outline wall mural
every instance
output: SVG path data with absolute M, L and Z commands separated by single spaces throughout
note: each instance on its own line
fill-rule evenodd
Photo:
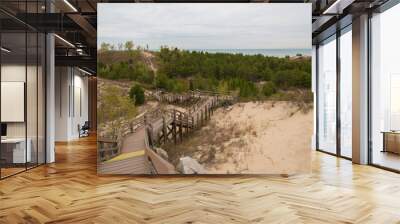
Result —
M 313 95 L 311 88 L 311 4 L 156 4 L 127 4 L 103 3 L 98 6 L 98 174 L 292 174 L 309 172 L 311 164 L 311 138 L 313 131 Z

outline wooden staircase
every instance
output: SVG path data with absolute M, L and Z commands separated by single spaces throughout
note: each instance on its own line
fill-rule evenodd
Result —
M 196 103 L 187 108 L 186 112 L 175 110 L 162 110 L 158 109 L 146 113 L 130 122 L 124 127 L 122 127 L 116 140 L 109 140 L 99 139 L 98 143 L 99 151 L 98 174 L 150 174 L 154 173 L 161 174 L 176 174 L 175 167 L 152 150 L 156 146 L 160 146 L 171 141 L 175 143 L 182 142 L 185 137 L 190 133 L 204 125 L 210 118 L 214 110 L 222 103 L 234 99 L 229 95 L 222 96 L 217 94 L 206 93 L 198 91 L 183 95 L 171 94 L 165 94 L 157 90 L 153 95 L 157 100 L 164 101 L 168 103 L 185 102 L 195 99 Z

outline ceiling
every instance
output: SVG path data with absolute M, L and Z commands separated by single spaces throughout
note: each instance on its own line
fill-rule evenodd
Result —
M 356 17 L 363 13 L 373 12 L 378 7 L 391 0 L 313 0 L 313 9 L 312 28 L 313 44 L 316 44 L 332 35 L 337 31 L 351 24 L 353 17 Z
M 258 2 L 281 3 L 312 3 L 312 22 L 313 42 L 315 43 L 334 32 L 335 32 L 337 24 L 346 25 L 346 22 L 337 23 L 339 20 L 346 21 L 345 17 L 351 24 L 351 17 L 367 10 L 372 9 L 389 0 L 216 0 L 143 0 L 46 0 L 39 0 L 29 1 L 23 0 L 1 0 L 0 5 L 0 18 L 2 31 L 7 32 L 18 32 L 28 27 L 41 32 L 55 32 L 58 36 L 56 39 L 56 65 L 63 65 L 79 66 L 95 73 L 96 69 L 97 41 L 96 42 L 97 19 L 97 3 L 123 3 L 146 2 Z

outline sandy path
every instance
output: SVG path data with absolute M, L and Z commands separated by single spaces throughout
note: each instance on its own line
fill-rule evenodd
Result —
M 191 139 L 177 146 L 177 152 L 176 158 L 184 155 L 193 157 L 206 167 L 208 173 L 249 173 L 272 174 L 288 174 L 309 172 L 311 164 L 311 140 L 313 125 L 313 111 L 306 112 L 300 111 L 298 107 L 286 102 L 267 102 L 261 103 L 253 102 L 236 104 L 229 110 L 222 108 L 217 110 L 208 125 L 204 127 Z
M 154 71 L 156 75 L 157 69 L 158 68 L 154 65 L 153 60 L 155 60 L 155 56 L 150 52 L 144 51 L 142 51 L 142 53 L 144 57 L 144 59 L 146 63 L 150 68 L 150 69 Z

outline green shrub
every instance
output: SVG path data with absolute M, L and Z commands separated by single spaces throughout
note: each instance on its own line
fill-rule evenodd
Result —
M 267 97 L 272 95 L 272 94 L 276 93 L 277 90 L 275 84 L 272 82 L 268 82 L 264 84 L 262 88 L 262 94 L 263 92 L 264 96 L 268 96 Z
M 163 73 L 158 73 L 160 74 L 157 74 L 155 83 L 156 87 L 162 89 L 166 90 L 170 90 L 171 86 L 169 78 Z
M 136 104 L 134 105 L 143 105 L 145 101 L 145 97 L 143 88 L 139 85 L 135 85 L 131 87 L 129 94 L 130 99 Z
M 254 83 L 247 81 L 241 80 L 239 83 L 239 97 L 244 98 L 246 98 L 257 97 L 258 93 L 258 89 L 255 85 Z

